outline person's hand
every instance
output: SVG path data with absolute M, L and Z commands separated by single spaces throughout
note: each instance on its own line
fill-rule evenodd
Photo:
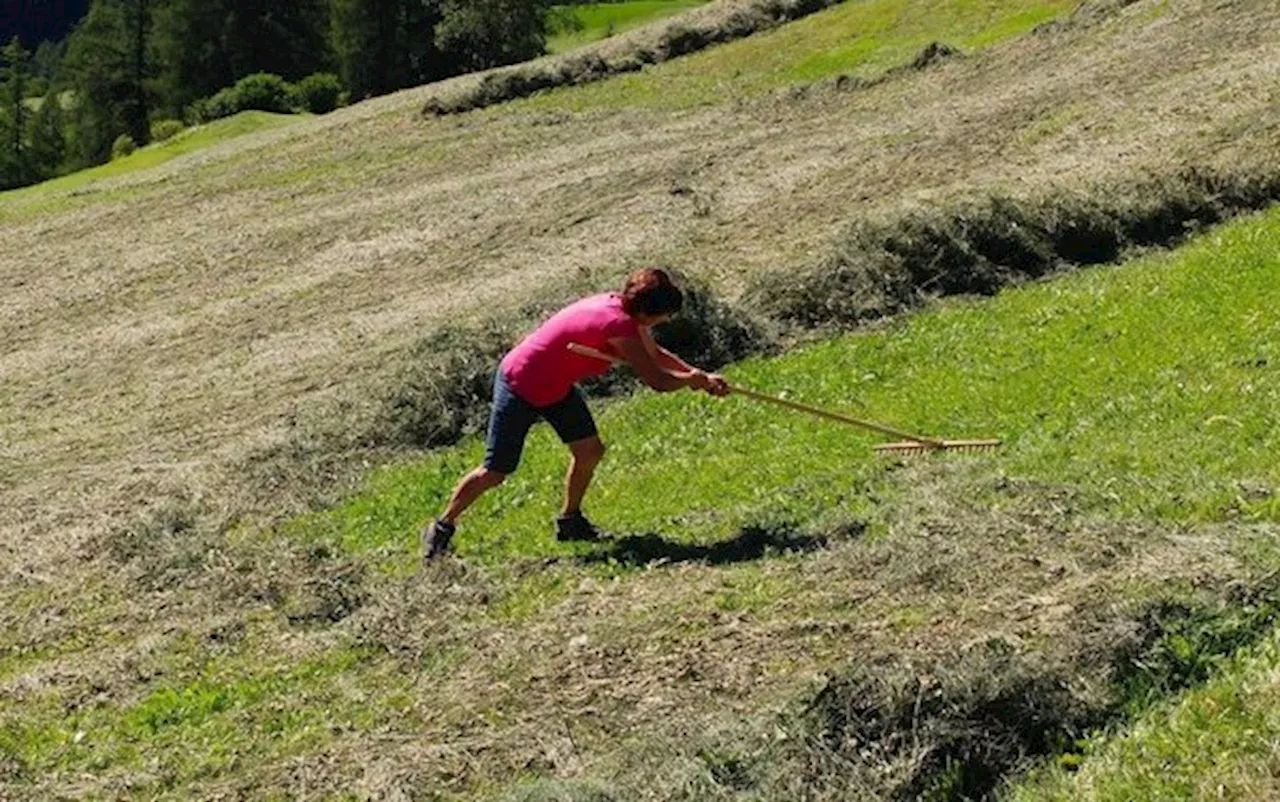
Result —
M 689 372 L 688 377 L 686 381 L 689 388 L 700 391 L 710 392 L 711 384 L 711 380 L 710 375 L 699 369 L 695 368 Z
M 690 374 L 689 385 L 693 389 L 702 391 L 717 397 L 725 396 L 730 392 L 728 383 L 723 377 L 717 374 L 709 374 L 701 370 L 696 369 Z
M 716 397 L 723 397 L 729 395 L 731 391 L 727 380 L 722 376 L 718 374 L 707 374 L 708 386 L 705 391 Z

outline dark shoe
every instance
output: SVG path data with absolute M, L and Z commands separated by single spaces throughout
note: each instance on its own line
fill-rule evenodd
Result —
M 597 541 L 601 539 L 601 532 L 580 512 L 558 517 L 555 522 L 557 540 L 563 542 L 586 542 Z
M 420 536 L 424 561 L 429 561 L 449 551 L 449 543 L 456 530 L 456 526 L 440 520 L 436 520 L 424 528 Z

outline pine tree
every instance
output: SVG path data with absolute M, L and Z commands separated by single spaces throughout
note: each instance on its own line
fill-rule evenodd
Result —
M 548 14 L 552 4 L 549 0 L 444 0 L 442 20 L 436 31 L 436 42 L 457 72 L 476 71 L 518 62 L 533 58 L 545 52 Z
M 239 76 L 234 70 L 228 53 L 226 31 L 230 0 L 171 0 L 157 14 L 154 35 L 154 48 L 160 67 L 157 84 L 164 109 L 170 117 L 181 118 L 185 109 L 194 101 L 206 97 L 234 83 Z
M 292 81 L 334 66 L 326 35 L 328 4 L 325 0 L 236 0 L 227 3 L 230 12 L 227 19 L 225 40 L 236 79 L 258 72 L 275 74 Z
M 194 100 L 205 98 L 253 73 L 272 73 L 290 81 L 335 68 L 335 58 L 328 40 L 329 0 L 169 0 L 157 13 L 152 42 L 159 68 L 156 82 L 164 108 L 176 117 Z
M 150 9 L 151 0 L 128 0 L 124 5 L 129 52 L 128 97 L 124 105 L 124 118 L 128 133 L 139 147 L 150 142 L 150 118 L 147 94 L 144 83 L 148 76 L 148 38 L 152 25 Z
M 58 91 L 55 87 L 45 96 L 39 110 L 31 121 L 29 137 L 29 152 L 35 180 L 45 180 L 58 174 L 66 156 L 66 144 L 65 119 Z
M 140 147 L 148 142 L 150 99 L 148 91 L 152 70 L 149 41 L 153 0 L 96 0 L 68 41 L 68 50 L 63 67 L 75 97 L 73 130 L 74 148 L 73 159 L 81 166 L 103 162 L 109 157 L 112 144 L 121 134 L 129 134 Z
M 441 18 L 440 0 L 331 0 L 332 43 L 344 82 L 355 98 L 381 94 L 437 79 L 446 73 L 442 55 L 435 44 L 434 31 Z
M 2 100 L 5 112 L 0 122 L 0 186 L 7 188 L 23 186 L 31 182 L 33 173 L 26 145 L 26 131 L 28 124 L 28 111 L 25 103 L 26 87 L 29 76 L 29 54 L 23 47 L 16 35 L 0 52 L 4 64 Z
M 65 51 L 65 41 L 56 43 L 45 40 L 38 45 L 32 59 L 32 73 L 48 80 L 51 84 L 57 81 L 61 62 Z

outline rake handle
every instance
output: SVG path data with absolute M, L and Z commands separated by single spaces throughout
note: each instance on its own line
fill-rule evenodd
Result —
M 741 386 L 729 385 L 730 391 L 750 398 L 810 414 L 815 416 L 923 444 L 933 448 L 945 448 L 945 443 L 940 440 L 906 432 L 881 424 L 852 417 L 755 391 Z M 577 354 L 619 364 L 625 363 L 621 358 L 575 343 L 569 343 L 568 349 Z
M 830 420 L 835 421 L 938 448 L 944 447 L 943 441 L 907 432 L 874 422 L 860 419 L 803 404 L 730 384 L 731 391 L 757 400 L 774 404 Z

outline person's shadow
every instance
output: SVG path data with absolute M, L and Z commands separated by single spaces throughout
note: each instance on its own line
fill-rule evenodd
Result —
M 573 559 L 584 564 L 613 563 L 636 567 L 664 563 L 683 563 L 698 562 L 710 565 L 723 565 L 744 562 L 782 554 L 811 552 L 826 547 L 828 537 L 794 533 L 779 529 L 750 526 L 743 529 L 733 539 L 705 545 L 674 542 L 656 533 L 635 534 L 599 541 L 597 550 Z

